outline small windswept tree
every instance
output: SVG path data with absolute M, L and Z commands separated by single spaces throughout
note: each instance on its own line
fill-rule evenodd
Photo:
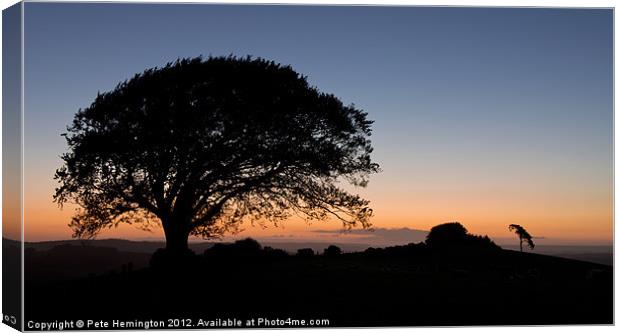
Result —
M 172 252 L 187 252 L 189 235 L 213 238 L 235 230 L 242 221 L 278 221 L 295 214 L 310 220 L 338 219 L 347 229 L 356 226 L 369 227 L 372 213 L 368 201 L 337 186 L 342 179 L 356 186 L 366 186 L 369 175 L 378 171 L 378 165 L 371 161 L 371 123 L 366 113 L 310 86 L 306 78 L 288 67 L 264 59 L 230 57 L 180 59 L 163 67 L 149 69 L 118 85 L 114 90 L 98 95 L 90 106 L 78 112 L 65 135 L 69 150 L 61 156 L 65 165 L 56 171 L 55 178 L 61 185 L 55 191 L 54 200 L 61 205 L 69 201 L 80 207 L 70 224 L 75 237 L 92 238 L 103 229 L 126 223 L 147 226 L 154 222 L 162 226 L 166 239 L 166 249 Z
M 535 245 L 532 239 L 532 237 L 522 226 L 515 224 L 510 224 L 509 226 L 509 230 L 515 232 L 517 235 L 519 239 L 520 250 L 522 253 L 523 249 L 523 243 L 526 243 L 530 249 L 534 249 Z

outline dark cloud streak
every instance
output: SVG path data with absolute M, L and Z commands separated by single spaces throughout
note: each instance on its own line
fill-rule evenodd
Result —
M 421 242 L 425 240 L 428 231 L 406 228 L 376 228 L 372 230 L 361 230 L 357 229 L 353 230 L 317 230 L 313 232 L 317 233 L 333 235 L 344 238 L 351 238 L 358 242 L 366 242 L 375 245 L 395 245 Z

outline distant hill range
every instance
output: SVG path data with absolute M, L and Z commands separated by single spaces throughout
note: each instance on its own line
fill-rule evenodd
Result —
M 39 281 L 73 278 L 89 275 L 93 275 L 120 270 L 129 265 L 134 269 L 147 267 L 152 255 L 157 249 L 165 247 L 165 243 L 161 241 L 135 241 L 119 239 L 68 240 L 33 242 L 25 242 L 26 264 L 26 280 Z M 312 242 L 308 243 L 296 242 L 268 242 L 261 245 L 284 250 L 292 254 L 301 248 L 310 248 L 319 253 L 330 245 L 337 245 L 347 252 L 354 252 L 363 251 L 371 246 L 364 244 L 348 244 Z M 189 247 L 198 255 L 219 242 L 192 242 Z M 20 243 L 14 240 L 3 238 L 3 249 L 8 254 L 11 250 L 18 251 Z
M 118 239 L 97 239 L 93 240 L 68 240 L 33 242 L 26 242 L 26 248 L 41 251 L 46 251 L 60 245 L 68 245 L 84 247 L 102 247 L 113 248 L 121 252 L 126 252 L 138 254 L 152 254 L 159 248 L 163 248 L 166 244 L 162 241 L 137 241 Z M 533 253 L 548 255 L 608 265 L 613 265 L 613 245 L 537 245 Z M 310 248 L 317 252 L 321 252 L 330 245 L 335 245 L 339 247 L 345 252 L 358 252 L 377 245 L 361 243 L 337 242 L 280 241 L 263 241 L 259 239 L 262 245 L 284 250 L 290 253 L 294 253 L 300 248 Z M 218 242 L 190 242 L 191 249 L 197 254 L 201 254 Z M 18 246 L 19 242 L 3 238 L 4 246 L 11 245 Z M 518 250 L 518 245 L 501 245 L 503 249 Z
M 68 245 L 86 247 L 105 247 L 114 248 L 122 252 L 146 253 L 150 254 L 154 253 L 157 249 L 165 247 L 164 241 L 137 241 L 118 239 L 96 239 L 94 240 L 67 240 L 34 242 L 26 242 L 25 247 L 40 251 L 46 251 L 61 245 Z M 305 248 L 311 248 L 317 252 L 321 252 L 330 245 L 334 245 L 338 246 L 346 252 L 355 252 L 362 251 L 372 246 L 371 245 L 358 243 L 320 242 L 264 242 L 259 240 L 262 245 L 284 250 L 290 253 L 295 253 L 298 249 Z M 219 242 L 190 242 L 190 247 L 196 254 L 201 254 L 207 249 Z M 11 240 L 5 239 L 3 240 L 17 246 L 19 242 Z

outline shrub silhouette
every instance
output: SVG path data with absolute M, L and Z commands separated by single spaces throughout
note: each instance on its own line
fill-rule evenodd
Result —
M 205 256 L 207 257 L 219 259 L 240 259 L 244 260 L 251 259 L 256 259 L 262 256 L 263 252 L 262 246 L 256 240 L 249 238 L 236 241 L 231 244 L 227 244 L 219 243 L 215 244 L 210 248 L 205 251 Z
M 310 248 L 303 248 L 297 250 L 296 256 L 302 258 L 309 258 L 314 256 L 315 254 L 314 250 Z
M 167 251 L 182 253 L 188 252 L 188 236 L 216 238 L 228 232 L 235 232 L 242 221 L 250 220 L 259 222 L 283 220 L 295 212 L 310 220 L 338 219 L 346 227 L 369 227 L 372 214 L 368 201 L 337 186 L 336 180 L 344 179 L 356 186 L 366 186 L 369 174 L 379 171 L 378 165 L 371 161 L 371 123 L 366 113 L 352 106 L 346 106 L 335 96 L 321 92 L 308 84 L 307 79 L 290 68 L 265 59 L 229 57 L 181 59 L 159 68 L 151 68 L 117 85 L 114 90 L 98 95 L 90 106 L 79 111 L 64 135 L 70 151 L 61 156 L 64 164 L 54 175 L 59 184 L 53 198 L 60 206 L 70 201 L 80 207 L 70 224 L 75 237 L 92 238 L 104 228 L 114 227 L 121 223 L 137 224 L 147 228 L 162 226 L 165 235 Z
M 252 254 L 260 253 L 262 251 L 262 247 L 259 242 L 251 238 L 247 238 L 245 239 L 236 241 L 232 244 L 232 248 L 241 253 L 245 253 Z
M 271 247 L 267 246 L 266 245 L 263 250 L 265 257 L 269 259 L 275 260 L 284 259 L 289 257 L 289 254 L 285 251 L 281 249 L 275 249 Z
M 481 236 L 469 234 L 466 228 L 458 222 L 451 222 L 438 225 L 432 228 L 427 236 L 425 243 L 431 249 L 444 251 L 471 250 L 496 250 L 501 249 L 487 236 Z
M 341 254 L 342 254 L 342 250 L 337 246 L 333 245 L 331 245 L 324 249 L 323 255 L 326 256 L 330 257 L 337 256 Z
M 502 249 L 497 245 L 487 236 L 475 235 L 470 235 L 472 234 L 468 235 L 468 246 L 472 248 L 478 249 L 491 250 L 497 250 Z

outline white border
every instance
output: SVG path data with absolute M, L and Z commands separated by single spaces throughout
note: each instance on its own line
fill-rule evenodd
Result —
M 390 0 L 386 1 L 352 0 L 316 0 L 312 1 L 296 0 L 231 0 L 209 1 L 187 1 L 161 0 L 139 1 L 55 1 L 59 2 L 125 2 L 148 3 L 211 3 L 262 4 L 290 4 L 343 5 L 392 5 L 445 6 L 530 7 L 583 7 L 612 8 L 616 7 L 616 1 L 604 0 L 577 1 L 557 0 L 500 0 L 490 1 L 478 0 L 474 1 L 468 0 L 435 1 L 423 0 Z M 389 328 L 371 329 L 379 331 L 406 332 L 414 329 L 419 332 L 449 332 L 456 329 L 463 332 L 478 332 L 482 331 L 491 332 L 499 331 L 504 332 L 522 332 L 525 328 L 528 332 L 551 331 L 561 332 L 602 331 L 616 331 L 612 326 L 565 326 L 543 327 L 500 327 L 486 326 L 484 327 L 445 328 Z M 619 143 L 614 130 L 614 223 L 615 221 L 615 209 L 618 205 L 620 200 L 615 194 L 615 190 L 619 184 L 615 176 L 619 169 L 615 161 L 615 153 Z M 615 63 L 617 27 L 615 23 L 615 11 L 614 14 L 614 111 L 615 109 L 615 97 L 618 92 L 615 80 L 617 70 Z M 324 332 L 350 332 L 357 329 L 315 329 Z M 0 4 L 3 9 L 17 2 L 9 0 L 0 0 Z M 22 65 L 22 107 L 24 107 L 24 69 Z M 0 333 L 15 331 L 5 325 L 0 325 Z M 23 27 L 24 21 L 22 15 L 22 64 L 24 52 L 23 37 Z M 618 263 L 618 257 L 614 255 L 614 273 Z M 22 129 L 22 146 L 21 151 L 23 168 L 23 126 Z M 274 330 L 250 330 L 254 332 L 266 332 Z M 614 129 L 619 121 L 614 115 Z M 614 227 L 614 240 L 619 230 Z M 213 330 L 210 332 L 223 332 L 231 330 Z M 618 276 L 614 275 L 614 283 L 618 282 Z M 614 312 L 617 319 L 618 310 L 616 306 Z M 44 2 L 37 0 L 26 0 L 30 2 Z M 23 209 L 23 194 L 22 192 L 21 204 Z M 23 240 L 23 222 L 22 224 L 22 242 Z M 24 113 L 22 109 L 22 126 Z M 0 189 L 3 181 L 0 178 Z M 1 132 L 1 116 L 0 118 L 0 134 Z M 0 190 L 0 206 L 2 195 Z M 176 332 L 167 330 L 162 332 Z M 282 331 L 295 331 L 293 330 L 278 330 Z M 0 84 L 0 97 L 1 95 L 1 82 Z M 22 264 L 22 277 L 23 275 L 23 262 Z

